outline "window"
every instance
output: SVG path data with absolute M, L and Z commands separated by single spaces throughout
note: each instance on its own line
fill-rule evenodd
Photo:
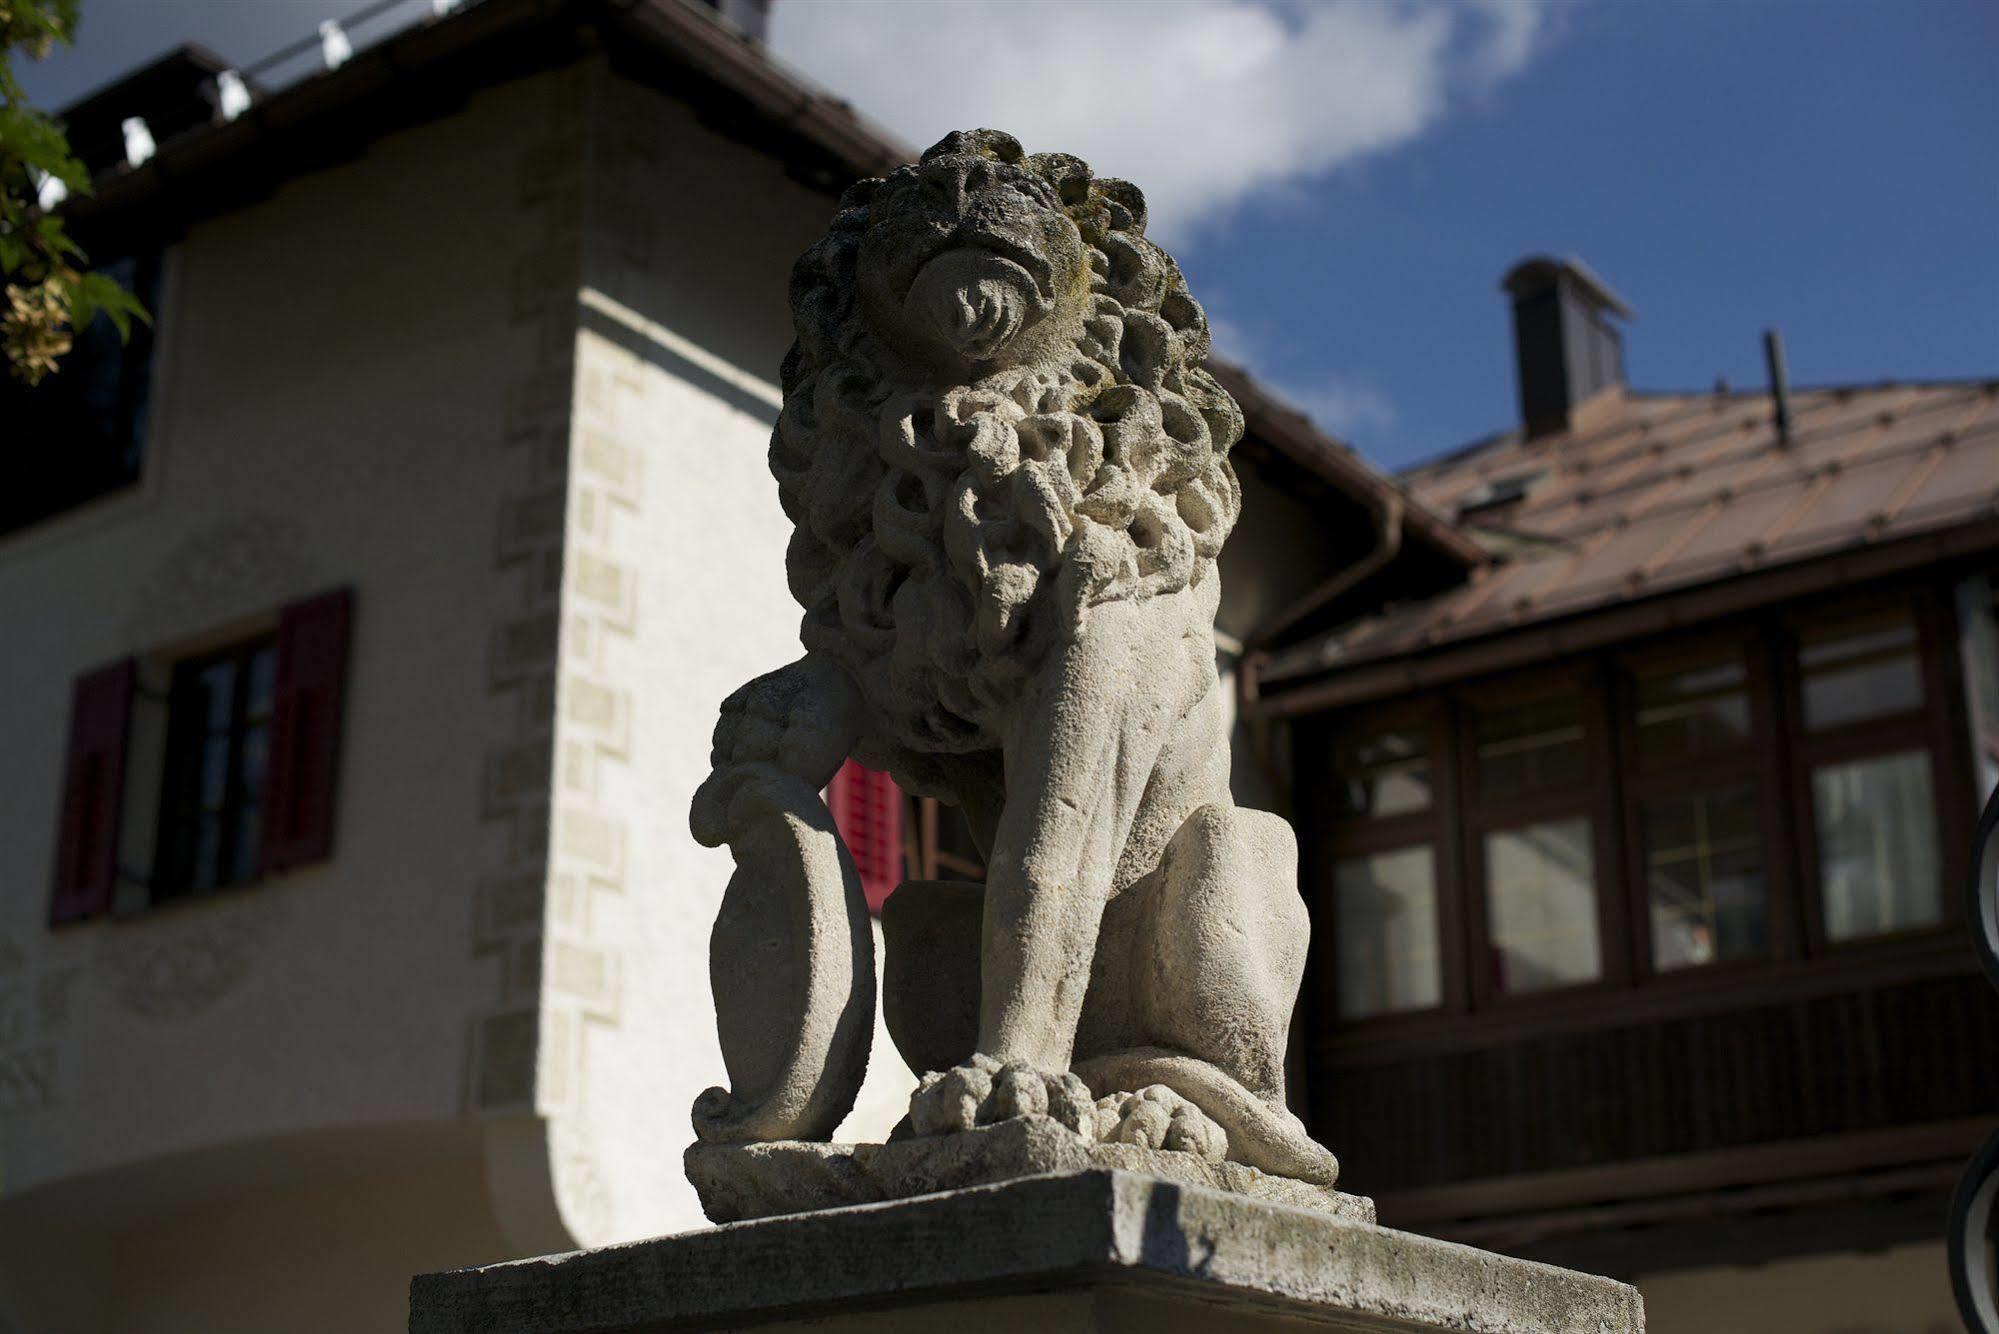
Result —
M 1923 704 L 1922 676 L 1915 625 L 1905 610 L 1807 630 L 1800 638 L 1798 653 L 1804 721 L 1807 728 L 1820 731 L 1869 719 L 1920 710 Z
M 1385 817 L 1426 811 L 1431 803 L 1431 780 L 1425 735 L 1419 730 L 1404 729 L 1354 735 L 1334 743 L 1332 794 L 1334 815 L 1345 817 Z
M 882 906 L 904 878 L 905 844 L 903 821 L 904 796 L 888 773 L 868 769 L 851 758 L 836 772 L 824 795 L 837 829 L 857 869 L 869 911 L 879 916 Z
M 1700 649 L 1682 649 L 1626 660 L 1624 697 L 1626 830 L 1633 878 L 1640 958 L 1657 974 L 1769 957 L 1771 900 L 1764 851 L 1772 835 L 1762 798 L 1766 755 L 1755 743 L 1767 711 L 1764 671 L 1752 670 L 1753 654 L 1748 641 L 1739 639 Z
M 212 890 L 249 879 L 257 869 L 276 680 L 276 638 L 267 636 L 176 665 L 169 700 L 169 727 L 152 887 L 154 901 Z
M 1978 804 L 1999 778 L 1999 578 L 1978 569 L 1943 583 L 1844 592 L 1823 608 L 1789 608 L 1615 650 L 1297 723 L 1298 833 L 1311 847 L 1315 964 L 1325 1013 L 1362 1026 L 1361 1045 L 1419 1035 L 1444 1013 L 1519 1005 L 1531 1013 L 1609 1001 L 1630 978 L 1706 994 L 1720 969 L 1755 987 L 1775 969 L 1862 951 L 1928 968 L 1954 944 L 1937 933 L 1957 916 L 1954 892 Z M 1564 997 L 1573 988 L 1592 988 L 1590 1001 Z
M 128 341 L 121 341 L 109 318 L 101 314 L 75 337 L 72 350 L 60 359 L 58 371 L 31 388 L 11 375 L 0 374 L 0 422 L 7 422 L 8 438 L 31 446 L 0 450 L 0 535 L 7 534 L 135 482 L 139 478 L 150 389 L 154 338 L 151 325 L 134 321 Z M 161 258 L 157 252 L 116 260 L 101 269 L 139 297 L 151 312 L 158 312 Z
M 1468 833 L 1483 915 L 1482 994 L 1489 997 L 1530 994 L 1601 981 L 1605 976 L 1603 905 L 1599 896 L 1600 839 L 1612 813 L 1592 749 L 1602 741 L 1604 698 L 1595 678 L 1564 671 L 1527 678 L 1535 694 L 1520 696 L 1510 684 L 1463 693 L 1470 730 L 1469 765 L 1473 798 L 1467 808 Z
M 1816 767 L 1811 775 L 1825 935 L 1831 943 L 1934 925 L 1942 919 L 1935 811 L 1927 752 L 1909 751 L 1890 755 Z
M 1476 772 L 1481 797 L 1553 790 L 1576 784 L 1584 775 L 1586 760 L 1581 698 L 1572 693 L 1476 713 Z
M 1322 890 L 1311 896 L 1319 941 L 1331 951 L 1334 967 L 1324 970 L 1329 1008 L 1343 1019 L 1358 1020 L 1463 1005 L 1457 970 L 1446 962 L 1463 946 L 1455 923 L 1457 901 L 1446 813 L 1455 806 L 1446 713 L 1432 704 L 1415 709 L 1391 710 L 1346 727 L 1308 729 L 1300 735 L 1311 757 L 1300 788 L 1301 835 L 1323 870 Z
M 1436 870 L 1434 849 L 1424 845 L 1340 860 L 1335 866 L 1334 891 L 1340 1017 L 1349 1019 L 1437 1006 L 1442 1000 Z
M 1591 829 L 1587 818 L 1574 817 L 1489 833 L 1483 842 L 1493 982 L 1499 991 L 1518 994 L 1595 981 L 1602 976 Z
M 275 617 L 275 626 L 218 650 L 128 658 L 78 677 L 73 690 L 49 921 L 53 926 L 197 895 L 331 856 L 352 596 L 342 588 L 290 604 Z M 126 798 L 155 818 L 128 829 Z
M 1808 832 L 1816 938 L 1829 946 L 1935 926 L 1943 920 L 1941 844 L 1934 770 L 1939 719 L 1924 710 L 1932 692 L 1926 680 L 1926 630 L 1915 606 L 1905 599 L 1879 605 L 1862 614 L 1804 622 L 1796 633 L 1792 667 L 1797 685 L 1799 803 Z
M 1754 958 L 1766 953 L 1768 920 L 1763 869 L 1764 836 L 1758 820 L 1755 794 L 1747 785 L 1723 787 L 1681 796 L 1664 796 L 1639 802 L 1639 822 L 1642 834 L 1652 967 L 1660 971 Z
M 1640 761 L 1655 763 L 1739 747 L 1750 739 L 1750 710 L 1746 670 L 1740 654 L 1655 664 L 1636 670 L 1634 727 Z

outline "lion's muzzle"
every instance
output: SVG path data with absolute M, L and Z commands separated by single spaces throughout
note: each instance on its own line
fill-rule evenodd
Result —
M 939 254 L 924 265 L 911 285 L 903 305 L 913 323 L 966 359 L 974 362 L 999 359 L 1027 330 L 1047 316 L 1054 305 L 1040 291 L 1034 278 L 1021 264 L 987 249 L 959 248 Z

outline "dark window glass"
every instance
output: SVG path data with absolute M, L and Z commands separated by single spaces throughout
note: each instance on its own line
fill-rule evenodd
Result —
M 1748 740 L 1751 727 L 1746 668 L 1738 655 L 1719 659 L 1693 660 L 1645 666 L 1634 672 L 1635 726 L 1639 755 L 1647 762 L 1671 760 L 1742 745 Z
M 1484 840 L 1489 935 L 1495 985 L 1504 992 L 1524 993 L 1597 980 L 1602 975 L 1591 822 L 1579 816 L 1488 833 Z
M 122 343 L 109 319 L 101 314 L 75 338 L 72 350 L 59 360 L 59 369 L 32 388 L 0 370 L 0 422 L 5 424 L 6 448 L 0 450 L 0 534 L 8 533 L 135 482 L 139 478 L 151 377 L 153 339 L 151 326 L 134 321 L 129 341 Z M 157 318 L 161 258 L 155 253 L 118 260 L 100 269 L 136 295 Z
M 1574 786 L 1582 781 L 1587 770 L 1581 697 L 1573 693 L 1491 710 L 1477 709 L 1475 715 L 1476 763 L 1481 796 L 1501 797 Z
M 154 900 L 203 892 L 245 880 L 255 872 L 275 687 L 276 645 L 268 637 L 176 665 L 169 702 L 168 752 L 162 796 L 153 890 Z
M 1335 914 L 1340 1016 L 1347 1019 L 1436 1006 L 1441 998 L 1437 894 L 1433 851 L 1428 844 L 1389 852 L 1342 859 L 1334 868 Z
M 1864 720 L 1920 710 L 1924 702 L 1916 629 L 1906 612 L 1891 614 L 1808 630 L 1801 638 L 1799 656 L 1806 727 L 1819 730 Z
M 1753 790 L 1745 785 L 1643 801 L 1640 808 L 1654 969 L 1662 971 L 1755 957 L 1765 953 L 1767 936 L 1763 848 Z
M 1432 800 L 1430 768 L 1425 733 L 1417 730 L 1396 730 L 1336 741 L 1333 756 L 1333 814 L 1343 817 L 1386 817 L 1428 810 Z
M 1942 920 L 1935 810 L 1927 751 L 1910 751 L 1814 768 L 1811 777 L 1826 938 L 1836 942 L 1934 925 Z

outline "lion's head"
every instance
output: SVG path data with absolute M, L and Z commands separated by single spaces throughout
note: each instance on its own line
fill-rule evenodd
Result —
M 991 723 L 1050 644 L 1079 630 L 1093 604 L 1166 595 L 1204 582 L 1239 510 L 1239 487 L 1226 455 L 1242 433 L 1235 402 L 1199 366 L 1209 347 L 1206 320 L 1170 257 L 1144 237 L 1145 200 L 1132 184 L 1094 177 L 1085 163 L 1063 154 L 1026 154 L 1010 135 L 984 130 L 949 135 L 913 165 L 848 189 L 827 234 L 797 262 L 790 291 L 798 339 L 784 365 L 785 402 L 770 448 L 783 506 L 797 527 L 786 562 L 793 592 L 805 609 L 804 643 L 848 664 L 893 735 L 883 740 L 916 751 L 963 751 L 992 745 Z

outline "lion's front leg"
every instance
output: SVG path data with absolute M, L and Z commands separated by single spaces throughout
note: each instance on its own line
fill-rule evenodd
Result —
M 1117 604 L 1094 609 L 1084 634 L 1052 655 L 1037 688 L 1024 698 L 1005 742 L 1005 800 L 988 865 L 981 950 L 979 1053 L 969 1065 L 926 1079 L 912 1103 L 912 1128 L 929 1134 L 1014 1115 L 1041 1097 L 1014 1091 L 1029 1083 L 1039 1083 L 1052 1107 L 1070 1100 L 1070 1064 L 1101 923 L 1117 864 L 1166 736 L 1199 685 L 1181 662 L 1160 600 L 1149 605 Z

